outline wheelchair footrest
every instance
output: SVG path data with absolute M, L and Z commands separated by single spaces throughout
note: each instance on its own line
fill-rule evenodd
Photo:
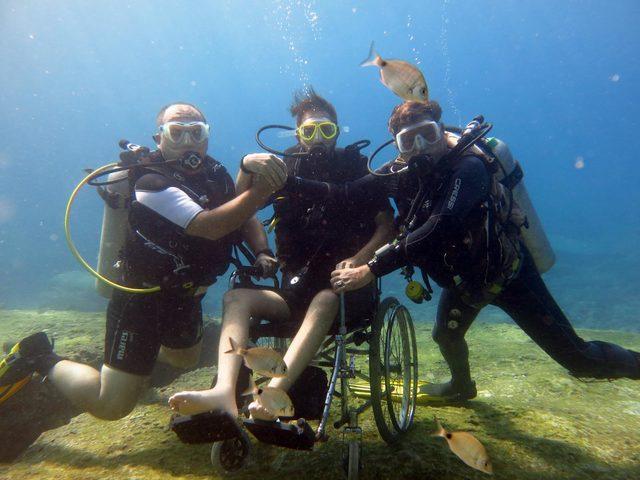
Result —
M 194 415 L 175 415 L 171 417 L 170 423 L 170 427 L 177 435 L 182 442 L 189 444 L 211 443 L 235 438 L 241 435 L 241 428 L 235 419 L 229 413 L 218 411 L 210 411 Z
M 268 421 L 249 419 L 244 421 L 245 427 L 261 442 L 295 450 L 312 450 L 315 442 L 315 433 L 309 424 L 303 419 L 299 419 L 297 424 L 287 424 L 275 421 Z

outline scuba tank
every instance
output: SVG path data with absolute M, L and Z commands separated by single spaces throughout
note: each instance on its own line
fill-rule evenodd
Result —
M 476 149 L 488 156 L 490 161 L 496 161 L 498 168 L 494 169 L 497 181 L 512 192 L 513 198 L 526 217 L 525 226 L 521 230 L 522 239 L 533 260 L 540 275 L 546 272 L 555 264 L 555 254 L 547 237 L 524 184 L 523 179 L 524 174 L 520 165 L 513 157 L 506 143 L 494 137 L 484 139 L 480 137 L 471 142 L 471 150 Z M 476 117 L 463 129 L 446 126 L 447 133 L 450 137 L 450 144 L 456 145 L 460 139 L 473 130 L 482 126 L 483 117 Z
M 541 222 L 532 203 L 523 180 L 523 172 L 519 164 L 513 157 L 506 143 L 494 137 L 487 139 L 484 143 L 502 167 L 496 175 L 499 181 L 513 191 L 513 197 L 522 210 L 526 214 L 527 224 L 521 231 L 523 241 L 531 255 L 540 274 L 547 272 L 555 264 L 555 254 L 546 235 Z
M 130 169 L 140 164 L 141 158 L 151 155 L 150 150 L 146 147 L 134 144 L 126 140 L 121 140 L 118 145 L 124 150 L 120 154 L 120 163 L 124 168 L 115 170 L 107 175 L 107 180 L 101 184 L 89 183 L 97 187 L 97 191 L 104 201 L 104 207 L 99 249 L 97 271 L 100 275 L 108 279 L 115 279 L 119 277 L 119 270 L 118 257 L 125 241 L 131 200 L 131 183 L 129 177 Z M 102 296 L 109 299 L 114 288 L 96 277 L 96 290 Z
M 104 201 L 104 207 L 99 249 L 97 270 L 100 275 L 110 279 L 119 278 L 119 272 L 117 262 L 118 255 L 125 242 L 130 202 L 130 187 L 128 179 L 128 170 L 110 173 L 107 177 L 107 185 L 98 189 Z M 102 296 L 109 299 L 114 288 L 96 278 L 96 290 Z

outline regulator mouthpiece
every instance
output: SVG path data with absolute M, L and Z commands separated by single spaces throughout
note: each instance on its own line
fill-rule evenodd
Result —
M 201 166 L 203 162 L 201 156 L 196 152 L 186 152 L 180 159 L 178 163 L 183 169 L 188 170 L 197 170 Z

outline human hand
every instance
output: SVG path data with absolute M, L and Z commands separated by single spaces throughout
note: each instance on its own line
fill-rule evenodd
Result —
M 273 257 L 265 253 L 261 253 L 257 255 L 257 256 L 253 266 L 259 268 L 262 273 L 261 278 L 266 278 L 271 277 L 275 275 L 278 269 L 278 264 L 277 260 Z
M 287 177 L 287 169 L 285 164 L 280 158 L 275 155 L 266 153 L 253 153 L 245 156 L 242 161 L 242 165 L 243 169 L 255 174 L 262 175 L 269 183 L 274 192 L 278 190 L 285 184 Z
M 258 174 L 252 174 L 251 189 L 255 191 L 259 195 L 265 199 L 265 200 L 272 195 L 275 191 L 271 183 L 267 178 L 262 175 Z
M 375 278 L 368 265 L 361 265 L 363 266 L 352 268 L 347 268 L 339 270 L 334 270 L 331 274 L 330 282 L 335 293 L 341 293 L 356 290 L 363 287 L 375 279 Z
M 340 262 L 336 265 L 335 270 L 340 270 L 349 268 L 353 268 L 360 265 L 360 261 L 354 256 L 355 257 L 348 258 Z

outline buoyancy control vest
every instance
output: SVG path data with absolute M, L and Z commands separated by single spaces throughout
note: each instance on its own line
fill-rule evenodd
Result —
M 190 292 L 193 287 L 212 285 L 217 277 L 226 271 L 231 260 L 232 246 L 240 240 L 236 232 L 215 241 L 188 235 L 178 226 L 136 201 L 135 192 L 136 183 L 142 178 L 169 187 L 175 187 L 183 191 L 204 209 L 213 209 L 235 198 L 234 184 L 224 167 L 214 159 L 206 156 L 202 171 L 195 175 L 187 177 L 168 167 L 159 167 L 150 162 L 128 171 L 126 180 L 108 186 L 118 186 L 119 192 L 110 191 L 113 202 L 106 202 L 99 258 L 99 266 L 107 276 L 121 280 L 126 285 L 145 287 L 159 285 L 164 289 L 180 293 Z M 110 288 L 99 289 L 104 296 L 110 297 Z M 106 226 L 119 229 L 115 232 L 107 230 Z M 152 152 L 152 156 L 159 156 L 160 152 Z
M 454 232 L 434 252 L 426 252 L 430 258 L 422 266 L 423 276 L 427 274 L 443 287 L 456 287 L 462 292 L 474 296 L 469 303 L 480 303 L 492 295 L 497 294 L 504 284 L 517 273 L 521 258 L 520 229 L 526 225 L 526 215 L 518 204 L 509 188 L 500 181 L 499 173 L 500 169 L 495 160 L 481 149 L 474 146 L 463 153 L 456 161 L 472 156 L 481 160 L 489 176 L 489 183 L 486 197 L 471 210 L 458 231 Z M 428 192 L 416 209 L 416 226 L 423 224 L 431 216 L 433 207 L 442 199 L 450 170 L 450 165 L 441 165 L 431 178 L 427 188 Z M 401 222 L 405 220 L 418 187 L 416 179 L 410 175 L 401 175 L 395 191 Z M 449 146 L 454 147 L 459 137 L 448 135 Z
M 375 215 L 387 205 L 378 199 L 372 199 L 372 203 L 367 203 L 329 198 L 318 199 L 307 195 L 303 192 L 284 192 L 278 192 L 274 203 L 275 223 L 275 235 L 278 258 L 284 272 L 298 270 L 306 266 L 310 267 L 314 264 L 332 264 L 355 254 L 371 237 L 375 230 Z M 300 145 L 288 149 L 283 159 L 290 176 L 294 176 L 333 183 L 341 183 L 358 179 L 367 174 L 367 158 L 360 154 L 358 144 L 342 148 L 335 148 L 331 154 L 315 157 L 290 156 L 291 153 L 303 151 Z

